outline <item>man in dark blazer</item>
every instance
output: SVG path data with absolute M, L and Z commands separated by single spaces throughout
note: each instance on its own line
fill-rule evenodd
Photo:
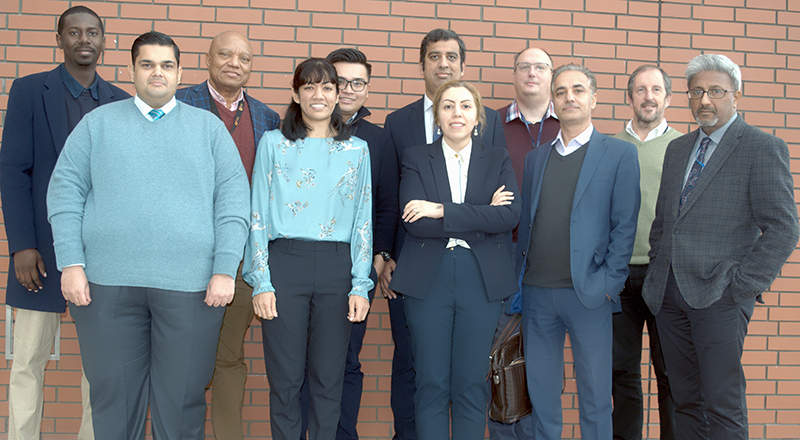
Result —
M 788 149 L 782 140 L 749 125 L 736 112 L 741 93 L 741 73 L 738 66 L 724 55 L 706 54 L 691 59 L 686 70 L 690 108 L 700 128 L 671 142 L 666 153 L 655 217 L 650 234 L 650 263 L 643 290 L 644 300 L 655 316 L 673 398 L 676 404 L 676 439 L 748 439 L 745 380 L 741 362 L 744 340 L 755 303 L 763 291 L 767 290 L 796 246 L 800 235 Z
M 523 206 L 519 229 L 516 263 L 516 272 L 521 281 L 524 352 L 533 355 L 533 362 L 526 362 L 528 387 L 533 407 L 534 439 L 560 440 L 562 430 L 561 397 L 565 333 L 569 331 L 577 380 L 582 438 L 586 440 L 612 439 L 612 301 L 616 301 L 628 274 L 628 263 L 632 254 L 640 200 L 639 169 L 636 148 L 630 143 L 606 136 L 596 131 L 591 124 L 591 112 L 596 104 L 596 78 L 586 67 L 569 64 L 555 69 L 552 83 L 554 108 L 562 126 L 553 144 L 541 146 L 527 154 L 523 179 L 522 198 Z
M 440 136 L 433 122 L 432 100 L 439 86 L 451 80 L 461 80 L 465 67 L 466 45 L 454 30 L 434 29 L 423 38 L 420 48 L 420 69 L 425 81 L 425 93 L 422 98 L 388 115 L 384 126 L 393 141 L 397 156 L 398 168 L 402 163 L 404 151 L 410 147 L 432 143 Z M 388 301 L 392 334 L 395 347 L 392 365 L 391 402 L 395 427 L 395 440 L 416 440 L 413 399 L 415 392 L 413 363 L 403 308 L 402 297 L 388 288 L 405 236 L 405 231 L 398 218 L 398 227 L 391 259 L 387 261 L 383 272 L 380 276 L 381 289 Z M 499 114 L 494 109 L 485 108 L 486 122 L 480 141 L 483 145 L 506 147 L 505 138 Z
M 46 193 L 51 174 L 68 135 L 82 117 L 97 106 L 129 97 L 127 93 L 103 80 L 96 72 L 97 63 L 103 51 L 105 39 L 102 21 L 94 11 L 83 6 L 76 6 L 65 11 L 58 20 L 56 40 L 64 56 L 64 63 L 50 71 L 31 75 L 15 80 L 10 91 L 0 153 L 0 190 L 9 250 L 11 257 L 6 292 L 6 304 L 17 309 L 14 331 L 14 358 L 9 379 L 9 438 L 39 438 L 42 418 L 44 371 L 66 302 L 61 292 L 60 273 L 56 268 L 51 227 L 47 220 Z M 93 439 L 88 387 L 84 377 L 82 381 L 84 415 L 78 439 Z
M 243 35 L 233 30 L 216 35 L 212 41 L 206 59 L 210 79 L 200 84 L 176 91 L 176 99 L 196 107 L 211 111 L 223 121 L 233 137 L 249 179 L 252 175 L 256 149 L 264 131 L 278 128 L 280 119 L 277 113 L 244 91 L 244 85 L 248 82 L 252 66 L 253 52 L 250 41 Z M 242 410 L 247 374 L 247 368 L 244 357 L 244 339 L 254 315 L 252 303 L 252 289 L 241 279 L 241 268 L 237 277 L 234 299 L 226 308 L 220 335 L 212 384 L 211 417 L 214 434 L 217 439 L 239 440 L 243 438 Z

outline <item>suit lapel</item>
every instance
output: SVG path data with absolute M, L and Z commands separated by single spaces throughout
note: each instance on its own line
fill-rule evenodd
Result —
M 475 138 L 473 138 L 472 152 L 468 166 L 468 177 L 464 200 L 466 203 L 479 204 L 478 196 L 481 189 L 486 189 L 485 186 L 489 181 L 488 168 L 483 165 L 484 150 L 482 144 Z M 498 188 L 492 188 L 491 190 L 492 194 Z
M 535 180 L 532 184 L 534 191 L 532 192 L 531 213 L 530 212 L 531 219 L 534 219 L 540 197 L 544 174 L 549 158 L 554 147 L 551 143 L 546 145 L 543 145 L 534 150 L 535 158 L 534 164 L 532 172 Z
M 576 189 L 573 198 L 573 210 L 588 187 L 603 156 L 607 148 L 605 138 L 598 133 L 596 129 L 594 129 L 589 141 L 585 146 L 586 150 L 584 158 L 576 185 Z
M 410 117 L 409 124 L 411 136 L 413 140 L 413 146 L 427 144 L 427 136 L 425 128 L 424 105 L 424 99 L 422 98 L 411 104 L 413 106 L 409 115 Z
M 685 213 L 692 207 L 733 152 L 738 147 L 744 127 L 742 123 L 741 116 L 738 116 L 725 133 L 708 161 L 699 176 L 686 202 L 681 210 L 681 214 Z M 696 142 L 697 136 L 695 136 L 694 141 L 690 146 L 690 152 Z M 698 129 L 698 137 L 700 130 L 702 129 Z M 687 156 L 687 165 L 689 159 Z M 681 192 L 684 187 L 681 186 Z
M 68 121 L 66 116 L 65 89 L 61 75 L 63 64 L 48 74 L 44 84 L 46 89 L 43 95 L 43 99 L 45 112 L 56 151 L 60 153 L 68 135 Z
M 435 183 L 438 199 L 442 202 L 452 202 L 452 197 L 443 150 L 441 140 L 438 140 L 430 145 L 429 143 L 431 172 Z

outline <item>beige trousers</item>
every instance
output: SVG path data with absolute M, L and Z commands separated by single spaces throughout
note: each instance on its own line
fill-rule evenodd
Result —
M 13 346 L 14 356 L 9 377 L 9 440 L 39 440 L 42 420 L 44 371 L 52 349 L 54 339 L 61 317 L 60 313 L 35 311 L 24 309 L 16 309 Z M 81 384 L 83 413 L 78 440 L 94 440 L 89 397 L 89 385 L 83 374 Z

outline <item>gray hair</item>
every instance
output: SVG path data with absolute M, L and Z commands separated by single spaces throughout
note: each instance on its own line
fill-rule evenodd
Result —
M 741 91 L 742 85 L 742 78 L 741 71 L 738 65 L 725 55 L 717 54 L 701 54 L 690 60 L 686 68 L 685 77 L 687 81 L 687 87 L 691 84 L 692 79 L 697 73 L 708 71 L 717 71 L 728 75 L 732 82 L 735 90 Z
M 655 70 L 661 73 L 663 80 L 665 95 L 670 97 L 672 93 L 672 83 L 671 78 L 664 69 L 656 65 L 646 64 L 638 67 L 633 71 L 628 80 L 627 87 L 628 98 L 632 100 L 635 78 L 640 74 L 651 70 Z
M 583 73 L 588 79 L 590 88 L 593 94 L 597 92 L 597 81 L 595 76 L 589 69 L 584 66 L 575 64 L 574 63 L 570 63 L 561 66 L 554 70 L 552 77 L 551 91 L 554 91 L 556 80 L 559 75 L 567 71 L 577 71 Z

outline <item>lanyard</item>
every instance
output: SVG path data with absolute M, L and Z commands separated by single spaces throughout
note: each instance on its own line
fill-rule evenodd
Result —
M 540 124 L 539 130 L 535 144 L 533 142 L 532 135 L 529 128 L 530 124 L 524 119 L 524 114 L 523 116 L 520 112 L 520 116 L 529 134 L 529 139 L 530 137 L 534 150 L 539 146 L 541 138 L 544 122 L 545 118 L 543 117 L 539 122 L 539 126 Z
M 232 135 L 238 125 L 240 120 L 243 113 L 244 105 L 244 97 L 239 103 L 236 113 L 234 117 L 233 124 L 230 130 L 230 134 Z M 222 119 L 221 117 L 215 101 L 212 99 L 211 111 L 219 118 Z

